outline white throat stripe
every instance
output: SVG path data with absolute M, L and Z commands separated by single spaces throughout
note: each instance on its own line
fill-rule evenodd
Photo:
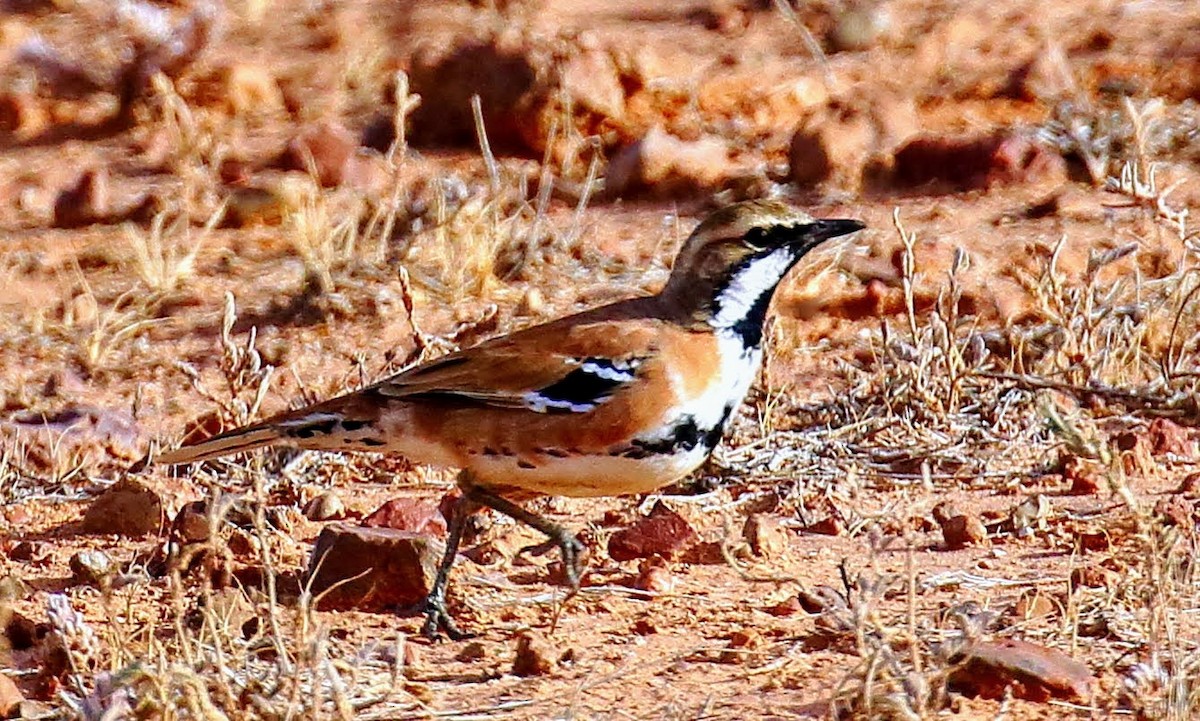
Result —
M 730 328 L 745 318 L 754 305 L 764 293 L 770 292 L 787 272 L 793 261 L 792 253 L 786 247 L 781 247 L 769 254 L 753 261 L 739 271 L 717 297 L 718 311 L 712 322 L 715 328 Z

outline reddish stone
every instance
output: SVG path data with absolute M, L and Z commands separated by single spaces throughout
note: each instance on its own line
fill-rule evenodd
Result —
M 516 652 L 512 669 L 514 675 L 524 677 L 544 676 L 552 672 L 554 665 L 552 655 L 545 640 L 537 636 L 530 630 L 518 636 Z
M 674 588 L 675 580 L 661 559 L 656 558 L 644 560 L 641 565 L 638 575 L 634 582 L 634 588 L 656 594 L 668 593 Z
M 1161 499 L 1155 504 L 1154 511 L 1155 515 L 1159 517 L 1165 525 L 1175 526 L 1186 532 L 1194 531 L 1196 523 L 1196 511 L 1191 501 L 1175 496 Z
M 387 528 L 369 528 L 334 522 L 324 528 L 316 542 L 306 575 L 313 595 L 319 598 L 319 609 L 388 610 L 416 605 L 428 595 L 443 552 L 443 543 L 429 536 Z
M 367 527 L 392 529 L 441 537 L 445 537 L 447 532 L 447 522 L 439 505 L 427 500 L 405 497 L 401 497 L 387 501 L 363 520 L 362 525 Z
M 315 177 L 322 187 L 333 187 L 343 184 L 354 161 L 358 145 L 356 137 L 343 126 L 337 123 L 326 122 L 304 129 L 289 142 L 283 158 L 283 166 L 288 169 L 308 172 L 315 171 Z
M 5 674 L 0 673 L 0 718 L 9 718 L 13 713 L 25 700 L 23 695 L 13 680 Z
M 1077 702 L 1089 701 L 1095 677 L 1085 665 L 1058 651 L 1017 639 L 976 642 L 965 653 L 950 677 L 949 684 L 952 689 L 965 695 L 996 699 L 1003 698 L 1007 688 L 1012 687 L 1014 695 L 1018 698 L 1035 701 L 1044 701 L 1054 698 Z
M 968 514 L 960 512 L 949 502 L 944 502 L 937 505 L 932 512 L 935 520 L 941 528 L 946 548 L 952 551 L 970 546 L 991 545 L 986 528 L 980 518 L 974 514 Z
M 698 540 L 697 534 L 683 517 L 658 501 L 648 516 L 613 534 L 608 542 L 608 554 L 615 560 L 620 561 L 657 556 L 670 559 L 675 557 Z
M 788 545 L 788 531 L 781 525 L 779 517 L 758 513 L 748 516 L 743 527 L 743 537 L 754 555 L 768 559 L 778 558 L 786 552 Z
M 1063 463 L 1063 478 L 1071 484 L 1069 492 L 1073 495 L 1092 495 L 1099 492 L 1103 480 L 1094 464 L 1071 455 Z
M 140 481 L 132 479 L 125 479 L 113 485 L 96 498 L 86 511 L 80 529 L 86 533 L 141 536 L 159 532 L 163 517 L 163 502 L 156 492 Z
M 1066 167 L 1063 158 L 1030 137 L 1007 129 L 984 135 L 955 137 L 918 137 L 908 142 L 896 152 L 893 178 L 896 185 L 902 187 L 915 187 L 930 184 L 939 184 L 954 190 L 982 189 L 995 185 L 1015 185 L 1065 179 Z
M 1158 418 L 1151 422 L 1147 432 L 1152 455 L 1172 454 L 1181 458 L 1191 458 L 1195 453 L 1195 444 L 1187 430 L 1175 423 L 1165 418 Z

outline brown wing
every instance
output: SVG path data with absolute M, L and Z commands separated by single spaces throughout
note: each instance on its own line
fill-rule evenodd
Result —
M 525 408 L 541 412 L 590 410 L 636 377 L 638 368 L 658 354 L 659 322 L 645 319 L 633 323 L 627 318 L 598 318 L 592 321 L 578 316 L 502 337 L 419 366 L 376 384 L 372 389 L 389 398 L 448 397 L 505 408 Z

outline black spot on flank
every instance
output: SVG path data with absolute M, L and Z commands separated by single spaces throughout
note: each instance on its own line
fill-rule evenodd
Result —
M 517 465 L 519 468 L 526 469 L 534 469 L 537 467 L 533 463 L 523 460 L 518 460 Z
M 289 435 L 296 438 L 305 439 L 310 439 L 322 435 L 332 435 L 339 424 L 339 420 L 335 419 L 319 422 L 297 428 L 291 431 Z
M 370 447 L 381 447 L 386 445 L 386 442 L 378 439 L 372 438 L 365 438 L 358 440 L 362 445 Z
M 543 449 L 540 452 L 547 455 L 558 458 L 565 458 L 569 456 L 569 453 L 561 449 L 553 448 Z
M 343 429 L 348 432 L 353 432 L 361 430 L 369 426 L 371 422 L 362 420 L 344 420 L 340 423 Z
M 499 452 L 494 449 L 490 447 L 484 447 L 482 452 L 484 456 L 491 457 L 499 456 Z
M 637 460 L 657 455 L 673 455 L 690 451 L 700 446 L 707 452 L 711 452 L 720 441 L 723 435 L 725 426 L 733 411 L 733 405 L 726 405 L 722 417 L 712 428 L 700 428 L 693 415 L 681 416 L 663 437 L 650 440 L 636 439 L 631 442 L 630 446 L 613 452 L 612 455 L 617 455 Z

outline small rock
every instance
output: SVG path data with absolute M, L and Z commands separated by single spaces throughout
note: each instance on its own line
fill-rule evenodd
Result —
M 0 95 L 0 134 L 8 134 L 21 143 L 36 137 L 49 128 L 51 119 L 44 100 L 28 92 L 11 92 Z
M 805 526 L 803 531 L 820 535 L 839 536 L 843 534 L 845 530 L 845 526 L 840 514 L 834 513 L 830 514 Z
M 554 669 L 553 653 L 546 642 L 531 631 L 526 631 L 517 637 L 516 654 L 513 663 L 512 671 L 515 676 L 528 677 L 543 676 L 549 674 Z
M 74 185 L 60 193 L 54 204 L 54 227 L 70 229 L 84 227 L 106 220 L 111 214 L 108 174 L 103 168 L 85 170 Z
M 546 312 L 547 304 L 544 294 L 537 288 L 531 286 L 523 295 L 514 312 L 519 316 L 541 316 Z
M 210 617 L 216 628 L 244 639 L 251 638 L 259 629 L 260 620 L 257 615 L 255 607 L 242 589 L 231 587 L 214 590 L 208 597 L 207 607 L 202 605 L 194 609 L 188 616 L 187 620 L 190 627 L 197 629 L 201 627 L 206 616 Z
M 632 525 L 617 531 L 610 538 L 608 544 L 608 554 L 615 560 L 620 561 L 657 556 L 669 559 L 673 558 L 699 539 L 696 533 L 684 518 L 659 501 L 655 505 L 649 515 L 636 521 Z
M 1196 472 L 1185 476 L 1178 487 L 1172 493 L 1186 496 L 1193 496 L 1200 493 L 1200 472 Z
M 1070 483 L 1069 493 L 1073 495 L 1092 495 L 1098 493 L 1103 486 L 1103 478 L 1100 470 L 1095 463 L 1075 456 L 1070 456 L 1063 462 L 1063 478 Z
M 14 575 L 5 575 L 0 577 L 0 601 L 20 601 L 28 598 L 33 594 L 33 589 L 22 579 Z
M 639 618 L 633 625 L 631 630 L 636 634 L 642 636 L 657 634 L 659 630 L 656 624 L 651 620 L 647 618 Z
M 965 695 L 996 699 L 1004 698 L 1006 689 L 1011 686 L 1015 697 L 1033 701 L 1045 701 L 1054 698 L 1075 702 L 1089 701 L 1095 677 L 1085 665 L 1058 651 L 1017 639 L 1004 639 L 997 641 L 984 641 L 973 644 L 960 659 L 951 659 L 958 665 L 949 678 L 949 684 L 952 689 Z
M 1072 570 L 1070 579 L 1071 585 L 1076 587 L 1107 588 L 1119 581 L 1119 573 L 1094 563 L 1089 565 L 1079 566 Z
M 401 497 L 388 501 L 365 518 L 362 522 L 363 527 L 386 528 L 439 537 L 445 537 L 447 530 L 447 523 L 438 504 L 426 500 L 407 497 Z
M 829 40 L 833 49 L 840 52 L 869 50 L 878 44 L 892 26 L 892 16 L 885 5 L 869 2 L 861 6 L 849 8 L 839 15 L 829 36 Z
M 343 183 L 355 157 L 358 144 L 353 134 L 339 123 L 324 122 L 304 129 L 289 142 L 283 157 L 283 165 L 286 169 L 309 172 L 311 167 L 319 184 L 324 187 L 336 187 Z
M 702 8 L 696 12 L 697 18 L 702 21 L 706 29 L 712 30 L 727 35 L 740 35 L 748 28 L 750 21 L 750 12 L 742 3 L 735 0 L 710 0 L 707 6 Z
M 9 559 L 25 562 L 32 562 L 37 563 L 46 560 L 49 552 L 48 544 L 38 541 L 23 540 L 16 543 L 12 548 L 8 555 Z
M 628 196 L 639 191 L 646 191 L 657 197 L 688 195 L 717 188 L 721 182 L 737 175 L 730 159 L 730 149 L 722 140 L 708 136 L 689 141 L 680 139 L 668 134 L 660 126 L 654 126 L 639 140 L 616 153 L 609 165 L 606 177 L 605 192 L 615 197 Z
M 740 664 L 750 660 L 756 650 L 760 648 L 765 644 L 765 640 L 757 630 L 749 629 L 742 629 L 731 634 L 726 648 L 719 657 L 720 663 L 733 664 Z
M 804 610 L 801 605 L 798 596 L 791 596 L 786 599 L 764 609 L 768 614 L 779 617 L 789 617 L 797 614 Z
M 320 522 L 341 519 L 345 517 L 346 511 L 345 505 L 337 494 L 326 491 L 313 498 L 304 508 L 304 516 L 310 520 Z
M 884 93 L 862 100 L 834 99 L 818 110 L 809 114 L 793 135 L 789 151 L 790 175 L 792 181 L 805 188 L 826 185 L 849 191 L 859 191 L 892 165 L 892 154 L 897 146 L 917 133 L 919 127 L 914 101 L 910 98 Z
M 112 562 L 106 554 L 100 551 L 85 551 L 74 553 L 69 560 L 69 565 L 72 575 L 72 579 L 76 584 L 100 587 L 108 582 L 114 570 Z
M 789 152 L 791 179 L 800 186 L 807 188 L 826 182 L 853 189 L 861 187 L 863 166 L 873 149 L 874 135 L 868 118 L 855 112 L 847 111 L 834 114 L 830 117 L 815 115 L 793 134 Z
M 1053 599 L 1045 593 L 1037 591 L 1023 593 L 1012 609 L 1017 620 L 1022 621 L 1052 616 L 1058 612 L 1059 608 Z
M 0 637 L 0 647 L 6 650 L 21 651 L 31 649 L 40 643 L 52 629 L 49 623 L 39 623 L 20 613 L 5 607 L 0 607 L 0 624 L 2 624 L 2 637 Z
M 796 598 L 801 609 L 810 614 L 816 615 L 836 610 L 845 610 L 847 606 L 846 602 L 836 590 L 826 585 L 818 585 L 810 590 L 802 589 L 798 594 Z
M 236 116 L 249 116 L 281 112 L 284 108 L 284 101 L 281 89 L 272 71 L 264 65 L 245 63 L 238 63 L 222 69 L 221 80 L 224 99 L 230 113 Z
M 98 534 L 114 534 L 134 537 L 157 533 L 162 523 L 163 515 L 163 502 L 155 491 L 139 480 L 127 478 L 113 485 L 96 498 L 85 513 L 81 526 L 82 532 Z
M 230 531 L 226 545 L 230 553 L 238 557 L 252 557 L 257 556 L 261 548 L 261 542 L 258 537 L 245 529 L 239 528 L 235 528 Z
M 208 513 L 208 504 L 204 501 L 196 501 L 184 505 L 173 520 L 171 527 L 174 540 L 184 543 L 198 543 L 208 540 L 211 531 Z
M 661 559 L 657 558 L 643 560 L 640 566 L 638 575 L 634 582 L 634 588 L 656 594 L 670 593 L 675 588 L 675 579 Z
M 926 136 L 915 138 L 896 151 L 892 178 L 896 187 L 911 188 L 935 184 L 950 190 L 984 189 L 994 186 L 1060 182 L 1066 179 L 1066 164 L 1062 157 L 1031 136 L 1009 129 L 1005 129 L 984 135 L 960 136 Z
M 1059 43 L 1049 42 L 1037 49 L 1028 60 L 1020 65 L 1011 73 L 1006 90 L 1007 95 L 1029 101 L 1041 101 L 1049 106 L 1078 92 L 1078 88 L 1072 73 L 1070 63 Z
M 476 641 L 470 641 L 456 654 L 455 659 L 462 662 L 475 662 L 483 660 L 487 655 L 487 650 L 483 643 Z
M 976 514 L 967 514 L 960 512 L 950 501 L 945 501 L 935 506 L 932 512 L 934 518 L 941 528 L 945 545 L 948 550 L 956 550 L 971 546 L 990 545 L 987 531 L 981 519 Z
M 25 700 L 23 695 L 13 680 L 6 674 L 0 672 L 0 718 L 11 718 Z
M 415 605 L 428 595 L 443 552 L 443 543 L 426 535 L 386 528 L 357 527 L 344 523 L 335 523 L 324 527 L 316 542 L 306 575 L 313 596 L 321 596 L 320 609 L 384 610 Z
M 1186 499 L 1176 496 L 1170 496 L 1159 500 L 1154 507 L 1154 515 L 1159 518 L 1164 525 L 1177 527 L 1187 534 L 1194 533 L 1196 526 L 1195 518 L 1197 514 L 1192 502 Z
M 477 94 L 491 147 L 496 151 L 550 156 L 559 159 L 582 148 L 578 139 L 591 135 L 612 136 L 606 129 L 620 125 L 625 112 L 625 81 L 610 50 L 587 31 L 567 36 L 534 35 L 512 29 L 482 40 L 454 42 L 447 53 L 429 45 L 412 56 L 410 72 L 411 91 L 422 99 L 410 116 L 413 143 L 476 148 L 477 140 L 471 98 Z
M 788 537 L 787 530 L 782 526 L 778 517 L 761 513 L 749 515 L 743 527 L 743 537 L 754 555 L 767 559 L 773 559 L 782 556 L 788 548 Z
M 1013 533 L 1019 538 L 1024 538 L 1038 532 L 1044 532 L 1048 529 L 1047 520 L 1051 513 L 1051 503 L 1045 495 L 1036 493 L 1025 498 L 1013 508 L 1009 520 Z
M 1195 455 L 1196 445 L 1186 429 L 1165 418 L 1157 418 L 1151 422 L 1147 432 L 1149 439 L 1151 453 L 1156 456 L 1170 454 L 1182 459 L 1190 459 Z

